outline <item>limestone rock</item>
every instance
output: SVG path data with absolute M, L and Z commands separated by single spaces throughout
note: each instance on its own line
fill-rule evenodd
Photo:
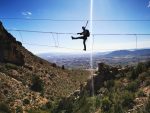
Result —
M 1 22 L 0 23 L 0 62 L 7 62 L 12 63 L 18 65 L 24 65 L 24 57 L 22 53 L 18 50 L 18 46 L 21 46 L 22 45 L 21 42 L 16 41 L 16 40 L 11 34 L 6 31 Z

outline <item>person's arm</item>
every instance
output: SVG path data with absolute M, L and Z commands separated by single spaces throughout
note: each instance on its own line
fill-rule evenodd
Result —
M 81 33 L 77 33 L 77 34 L 82 35 L 83 33 L 82 31 Z

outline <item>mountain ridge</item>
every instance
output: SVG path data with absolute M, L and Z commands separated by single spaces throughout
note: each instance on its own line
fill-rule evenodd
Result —
M 141 56 L 150 55 L 150 49 L 140 49 L 136 50 L 122 50 L 114 51 L 104 56 L 108 56 L 106 57 L 110 56 L 111 57 L 118 56 L 118 57 L 121 56 L 125 56 L 130 55 L 134 56 L 139 55 Z

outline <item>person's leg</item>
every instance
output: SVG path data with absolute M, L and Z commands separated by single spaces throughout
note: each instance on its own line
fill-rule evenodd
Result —
M 83 39 L 84 50 L 86 51 L 86 40 L 88 39 L 85 39 L 87 38 Z
M 83 36 L 79 37 L 73 37 L 73 36 L 70 38 L 75 39 L 83 39 Z

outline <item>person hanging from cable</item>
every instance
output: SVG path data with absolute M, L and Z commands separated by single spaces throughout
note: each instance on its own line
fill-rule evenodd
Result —
M 90 34 L 90 33 L 88 29 L 85 29 L 87 28 L 83 26 L 83 28 L 82 26 L 83 32 L 79 33 L 76 33 L 83 36 L 75 37 L 71 36 L 72 40 L 75 39 L 83 39 L 83 41 L 84 49 L 82 50 L 86 51 L 86 41 L 88 36 L 89 38 Z

